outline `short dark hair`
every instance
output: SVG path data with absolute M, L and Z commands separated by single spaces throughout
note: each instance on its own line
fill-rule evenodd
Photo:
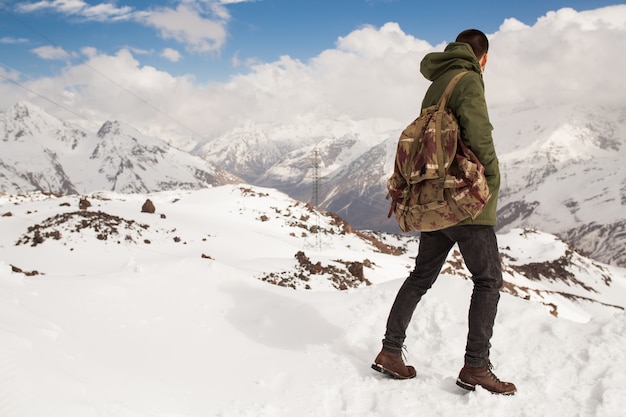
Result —
M 469 29 L 461 32 L 456 38 L 456 42 L 461 42 L 469 44 L 477 58 L 480 59 L 484 54 L 488 52 L 489 42 L 486 36 L 482 31 L 475 29 Z

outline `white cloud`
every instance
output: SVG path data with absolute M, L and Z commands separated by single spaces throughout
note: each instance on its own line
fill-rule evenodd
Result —
M 81 49 L 81 53 L 87 56 L 88 57 L 92 57 L 97 55 L 97 49 L 93 47 L 85 47 Z
M 42 0 L 34 3 L 20 3 L 16 5 L 17 10 L 21 12 L 31 12 L 49 9 L 56 10 L 63 13 L 76 14 L 87 5 L 85 2 L 80 0 L 54 0 L 50 1 L 46 0 Z
M 163 39 L 172 39 L 184 45 L 189 52 L 196 53 L 204 53 L 208 52 L 219 53 L 228 37 L 227 26 L 231 18 L 225 5 L 246 2 L 246 0 L 180 0 L 178 5 L 175 9 L 167 7 L 156 7 L 143 10 L 137 10 L 128 6 L 118 7 L 112 2 L 105 2 L 91 5 L 82 0 L 42 0 L 37 2 L 27 3 L 21 3 L 16 6 L 17 11 L 23 13 L 29 13 L 46 10 L 71 16 L 77 16 L 85 20 L 105 22 L 131 20 L 155 29 Z M 11 39 L 2 38 L 6 43 Z
M 220 0 L 219 3 L 222 4 L 231 4 L 248 3 L 258 1 L 260 0 Z
M 15 82 L 19 81 L 20 74 L 18 71 L 11 69 L 12 70 L 7 70 L 7 69 L 0 65 L 0 78 L 4 78 Z
M 4 36 L 6 37 L 0 37 L 0 44 L 20 44 L 27 43 L 29 39 L 21 38 L 15 38 L 8 36 L 10 37 Z
M 123 120 L 146 132 L 166 137 L 193 136 L 192 131 L 210 138 L 246 121 L 255 121 L 279 124 L 289 122 L 306 114 L 332 118 L 346 115 L 353 119 L 392 118 L 401 126 L 416 116 L 428 83 L 419 72 L 420 61 L 427 52 L 443 49 L 443 45 L 433 46 L 406 33 L 395 23 L 389 23 L 380 28 L 364 27 L 338 39 L 335 47 L 324 51 L 306 63 L 285 55 L 275 62 L 253 64 L 247 73 L 232 77 L 228 82 L 198 85 L 192 75 L 176 77 L 152 67 L 141 66 L 128 49 L 111 56 L 82 51 L 89 57 L 87 64 L 68 67 L 59 77 L 28 82 L 30 88 L 77 110 L 102 123 L 109 118 Z M 547 15 L 531 27 L 507 19 L 496 33 L 490 35 L 490 58 L 485 75 L 488 102 L 491 107 L 509 106 L 530 101 L 546 105 L 565 102 L 595 103 L 611 106 L 625 106 L 626 86 L 621 80 L 626 72 L 626 55 L 622 52 L 626 41 L 626 5 L 581 12 L 565 9 Z M 0 84 L 0 106 L 12 106 L 19 98 L 13 89 Z M 199 45 L 208 35 L 203 32 L 188 31 L 184 36 L 181 28 L 180 36 Z M 96 68 L 128 90 L 117 88 L 90 68 Z M 173 21 L 169 29 L 173 35 L 181 24 Z M 53 113 L 59 110 L 44 102 L 39 103 Z M 131 95 L 129 91 L 157 108 L 160 112 Z M 73 93 L 59 98 L 59 91 Z M 181 16 L 172 10 L 174 21 Z
M 129 50 L 135 55 L 150 55 L 154 54 L 154 51 L 152 50 L 148 50 L 139 48 L 131 47 L 130 46 L 125 48 Z
M 85 7 L 82 11 L 82 15 L 87 18 L 100 21 L 117 20 L 126 20 L 130 18 L 130 15 L 133 9 L 127 6 L 120 8 L 118 8 L 113 5 L 109 3 L 102 3 L 97 5 Z
M 562 9 L 556 12 L 550 12 L 533 26 L 514 30 L 501 30 L 491 36 L 490 58 L 485 77 L 491 104 L 504 104 L 522 101 L 532 101 L 540 103 L 568 102 L 597 103 L 609 105 L 625 104 L 626 87 L 621 79 L 626 70 L 626 55 L 623 51 L 626 40 L 626 6 L 615 6 L 591 11 L 577 12 L 572 9 Z
M 242 61 L 239 57 L 239 56 L 238 52 L 235 52 L 231 58 L 231 65 L 233 68 L 237 68 L 241 67 L 250 68 L 261 63 L 261 59 L 254 57 L 249 57 Z
M 405 34 L 397 23 L 390 22 L 385 24 L 379 29 L 369 25 L 354 31 L 345 37 L 340 37 L 337 43 L 337 49 L 345 52 L 354 53 L 366 57 L 383 57 L 389 53 L 410 53 L 416 50 L 424 49 L 425 50 L 431 47 L 427 42 L 419 40 L 410 35 Z
M 34 53 L 39 57 L 43 59 L 50 60 L 64 60 L 70 58 L 71 54 L 66 51 L 61 47 L 49 46 L 41 46 L 43 47 L 38 47 L 31 50 Z
M 151 11 L 141 18 L 144 23 L 157 29 L 164 39 L 173 39 L 185 45 L 190 52 L 210 52 L 219 51 L 223 45 L 227 37 L 226 25 L 230 17 L 226 9 L 219 4 L 209 3 L 211 18 L 205 18 L 201 9 L 194 3 L 180 3 L 176 9 L 164 8 Z
M 181 59 L 181 55 L 180 52 L 171 48 L 166 48 L 161 52 L 160 56 L 172 62 L 177 62 Z
M 514 18 L 507 18 L 509 19 L 505 19 L 504 23 L 500 26 L 499 31 L 499 32 L 503 32 L 516 31 L 525 30 L 529 29 L 529 26 L 518 20 Z
M 52 10 L 64 14 L 80 16 L 86 19 L 97 21 L 120 20 L 129 19 L 133 9 L 127 6 L 117 8 L 113 3 L 100 3 L 93 6 L 81 0 L 43 0 L 32 3 L 21 3 L 17 5 L 18 12 L 26 13 L 43 10 Z

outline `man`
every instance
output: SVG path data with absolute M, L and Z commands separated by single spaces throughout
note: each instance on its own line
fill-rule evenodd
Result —
M 456 243 L 472 276 L 474 285 L 468 316 L 468 331 L 464 365 L 457 380 L 457 385 L 472 391 L 478 385 L 497 394 L 513 394 L 516 390 L 515 384 L 500 381 L 493 373 L 489 356 L 490 343 L 502 284 L 501 263 L 494 228 L 496 224 L 496 210 L 500 180 L 498 162 L 491 134 L 492 130 L 485 100 L 482 76 L 488 57 L 488 39 L 481 31 L 470 29 L 460 33 L 454 42 L 449 44 L 443 52 L 430 53 L 421 61 L 421 73 L 432 82 L 422 102 L 422 109 L 436 104 L 451 79 L 461 71 L 470 71 L 459 80 L 448 102 L 448 107 L 456 116 L 461 129 L 463 141 L 475 154 L 484 166 L 486 179 L 492 196 L 479 216 L 474 219 L 469 218 L 456 225 L 442 230 L 421 233 L 419 248 L 414 269 L 399 290 L 389 315 L 382 349 L 371 368 L 395 378 L 404 379 L 413 378 L 416 374 L 414 367 L 405 365 L 402 356 L 406 330 L 416 307 L 421 298 L 434 283 L 450 250 Z

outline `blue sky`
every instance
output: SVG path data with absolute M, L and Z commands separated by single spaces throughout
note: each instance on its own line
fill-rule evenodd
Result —
M 435 45 L 452 40 L 458 31 L 472 26 L 489 33 L 496 32 L 505 19 L 512 17 L 530 26 L 549 11 L 568 6 L 580 11 L 621 2 L 606 0 L 530 0 L 515 2 L 465 1 L 429 2 L 410 0 L 228 0 L 223 2 L 158 0 L 154 1 L 116 1 L 108 2 L 75 0 L 9 1 L 0 1 L 0 63 L 30 77 L 56 73 L 69 63 L 76 63 L 86 58 L 79 51 L 90 46 L 102 53 L 113 54 L 123 48 L 129 48 L 142 65 L 148 65 L 175 75 L 192 74 L 198 82 L 224 81 L 233 73 L 245 72 L 250 63 L 273 62 L 283 55 L 305 61 L 334 46 L 338 39 L 365 25 L 380 26 L 387 22 L 397 22 L 404 32 Z M 168 26 L 167 22 L 149 22 L 146 14 L 170 10 L 170 21 L 182 20 L 179 27 Z M 189 26 L 185 26 L 182 7 L 186 7 Z M 205 26 L 204 30 L 194 25 Z
M 166 0 L 102 3 L 95 0 L 0 0 L 0 112 L 20 101 L 29 101 L 56 117 L 95 131 L 107 120 L 124 121 L 146 134 L 173 139 L 188 146 L 244 126 L 267 130 L 274 126 L 310 120 L 391 120 L 400 126 L 414 116 L 416 106 L 428 85 L 419 72 L 419 63 L 425 54 L 440 49 L 460 31 L 472 27 L 483 30 L 490 37 L 490 59 L 484 76 L 488 101 L 494 108 L 544 102 L 593 103 L 625 107 L 626 86 L 616 74 L 626 73 L 626 4 L 605 0 L 448 1 L 441 3 L 406 0 Z

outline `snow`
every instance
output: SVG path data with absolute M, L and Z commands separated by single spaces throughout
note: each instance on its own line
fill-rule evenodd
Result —
M 521 265 L 531 262 L 543 262 L 558 258 L 566 249 L 567 245 L 556 237 L 551 235 L 545 235 L 537 233 L 525 233 L 515 228 L 512 232 L 501 234 L 498 238 L 499 245 L 507 247 L 515 244 L 517 238 L 523 234 L 528 244 L 523 247 L 516 248 L 516 259 L 513 263 Z
M 385 255 L 357 235 L 343 232 L 328 216 L 317 216 L 310 208 L 273 190 L 255 187 L 225 186 L 196 191 L 173 191 L 143 195 L 125 195 L 106 192 L 89 195 L 90 213 L 99 211 L 136 222 L 106 240 L 97 239 L 95 228 L 72 232 L 77 224 L 60 225 L 61 240 L 50 238 L 35 246 L 14 244 L 32 227 L 55 215 L 77 212 L 78 197 L 0 195 L 0 401 L 1 417 L 191 417 L 374 416 L 419 415 L 431 416 L 480 415 L 513 417 L 555 415 L 621 417 L 626 394 L 626 324 L 623 307 L 626 303 L 626 270 L 572 258 L 581 269 L 576 278 L 595 289 L 584 293 L 600 302 L 537 297 L 527 300 L 503 292 L 496 323 L 492 352 L 496 375 L 516 383 L 519 392 L 513 397 L 494 396 L 481 389 L 469 393 L 454 385 L 463 360 L 471 282 L 462 273 L 443 273 L 419 305 L 407 333 L 407 361 L 417 368 L 417 377 L 407 381 L 390 380 L 369 368 L 380 347 L 388 311 L 416 255 L 417 239 L 379 234 L 384 243 L 406 247 L 405 255 Z M 298 250 L 327 266 L 340 260 L 372 262 L 363 272 L 372 283 L 337 292 L 322 275 L 309 281 L 312 291 L 271 285 L 259 279 L 264 273 L 294 271 Z M 516 229 L 498 237 L 510 266 L 559 259 L 567 247 L 552 235 Z M 548 280 L 533 283 L 507 270 L 505 278 L 540 294 L 542 289 L 565 290 L 568 285 Z M 307 227 L 313 223 L 324 230 L 320 247 Z M 156 214 L 139 212 L 146 197 L 155 202 Z M 562 314 L 554 318 L 543 303 L 556 302 Z M 611 281 L 608 285 L 594 271 L 610 271 Z M 14 266 L 39 275 L 12 272 Z

